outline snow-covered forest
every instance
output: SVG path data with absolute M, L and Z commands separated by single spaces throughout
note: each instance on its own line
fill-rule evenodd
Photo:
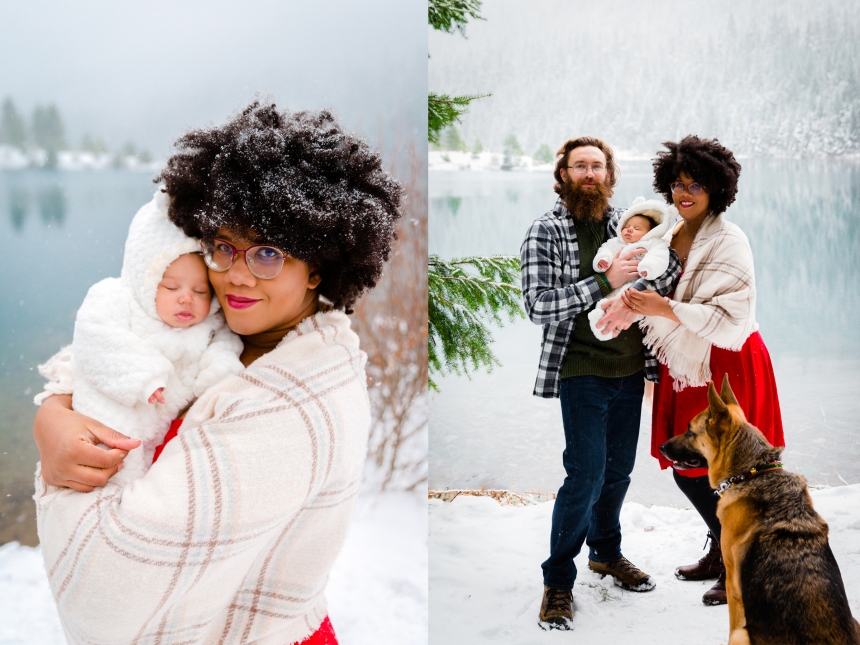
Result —
M 595 4 L 568 3 L 563 0 L 538 0 L 526 4 L 487 0 L 481 8 L 485 21 L 470 21 L 463 36 L 430 32 L 430 90 L 453 95 L 489 93 L 493 96 L 473 102 L 458 128 L 469 148 L 479 139 L 485 149 L 502 151 L 505 139 L 515 135 L 527 154 L 547 144 L 553 149 L 575 133 L 592 133 L 607 139 L 621 152 L 651 155 L 661 142 L 691 133 L 718 138 L 738 154 L 754 156 L 825 156 L 860 154 L 860 4 L 822 0 L 685 2 L 616 0 Z
M 118 168 L 151 170 L 158 165 L 148 151 L 137 148 L 131 140 L 112 152 L 102 138 L 84 134 L 79 144 L 70 144 L 64 121 L 56 104 L 36 105 L 29 119 L 20 111 L 11 97 L 6 97 L 0 108 L 0 170 L 16 170 L 30 167 L 72 170 Z

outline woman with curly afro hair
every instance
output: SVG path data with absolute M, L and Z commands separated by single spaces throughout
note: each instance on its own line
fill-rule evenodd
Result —
M 740 228 L 725 219 L 724 212 L 735 200 L 741 167 L 732 153 L 715 139 L 703 139 L 690 134 L 679 142 L 666 142 L 654 161 L 654 189 L 677 208 L 682 218 L 666 237 L 682 263 L 683 272 L 672 296 L 665 299 L 653 292 L 635 292 L 623 296 L 631 314 L 644 314 L 645 343 L 652 348 L 660 362 L 659 382 L 655 386 L 652 414 L 652 454 L 664 469 L 672 466 L 675 481 L 708 526 L 711 549 L 698 563 L 677 568 L 675 576 L 683 580 L 718 579 L 714 586 L 702 596 L 706 605 L 726 603 L 725 572 L 720 553 L 720 523 L 716 515 L 717 498 L 710 486 L 707 469 L 696 463 L 671 463 L 659 450 L 659 446 L 678 434 L 684 434 L 692 418 L 708 406 L 708 382 L 719 384 L 727 374 L 736 397 L 749 422 L 761 429 L 772 446 L 785 446 L 777 389 L 771 361 L 755 320 L 755 285 L 752 254 L 747 238 Z
M 390 252 L 401 199 L 400 186 L 382 170 L 381 157 L 359 139 L 343 131 L 328 111 L 288 113 L 255 102 L 222 126 L 192 130 L 177 140 L 177 149 L 158 178 L 169 197 L 168 217 L 189 236 L 199 238 L 211 285 L 231 330 L 241 337 L 243 371 L 210 387 L 172 427 L 147 474 L 127 485 L 110 478 L 139 442 L 71 410 L 71 395 L 54 393 L 40 408 L 33 427 L 41 457 L 41 477 L 37 479 L 40 535 L 52 536 L 43 549 L 52 588 L 69 642 L 302 643 L 306 645 L 337 643 L 325 604 L 325 584 L 348 528 L 362 476 L 370 418 L 364 369 L 365 359 L 347 315 L 358 297 L 377 283 Z

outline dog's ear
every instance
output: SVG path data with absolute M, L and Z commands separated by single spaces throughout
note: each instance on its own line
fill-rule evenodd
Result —
M 723 401 L 728 405 L 738 405 L 737 399 L 735 397 L 730 387 L 728 374 L 726 373 L 723 378 L 720 395 Z
M 713 381 L 710 381 L 708 389 L 708 399 L 712 415 L 716 416 L 727 413 L 727 407 L 725 403 L 718 394 L 714 385 Z

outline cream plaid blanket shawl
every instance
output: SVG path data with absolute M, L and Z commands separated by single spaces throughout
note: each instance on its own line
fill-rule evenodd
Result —
M 747 238 L 740 228 L 720 215 L 707 217 L 699 230 L 689 253 L 687 264 L 670 303 L 681 324 L 662 317 L 646 317 L 639 323 L 645 334 L 643 342 L 651 349 L 660 362 L 666 364 L 675 382 L 675 390 L 706 385 L 712 378 L 709 364 L 712 345 L 738 352 L 749 336 L 759 328 L 755 320 L 755 291 L 753 257 Z M 663 237 L 670 243 L 675 228 Z
M 316 629 L 326 614 L 325 589 L 328 575 L 346 534 L 361 481 L 370 419 L 364 367 L 366 358 L 344 312 L 336 311 L 309 316 L 274 349 L 240 373 L 207 390 L 189 411 L 176 439 L 170 442 L 146 476 L 123 486 L 111 480 L 104 488 L 87 494 L 48 487 L 38 475 L 36 498 L 39 536 L 50 584 L 68 642 L 82 645 L 231 644 L 285 645 L 303 640 Z

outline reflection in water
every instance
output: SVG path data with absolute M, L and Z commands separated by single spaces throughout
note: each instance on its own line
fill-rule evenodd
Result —
M 9 214 L 13 229 L 17 232 L 22 231 L 26 217 L 28 208 L 29 196 L 27 192 L 17 187 L 12 187 L 9 192 Z
M 42 170 L 0 171 L 0 240 L 8 241 L 0 258 L 0 273 L 3 277 L 3 305 L 0 309 L 0 544 L 15 540 L 28 545 L 37 544 L 32 496 L 34 466 L 39 456 L 32 439 L 33 397 L 44 384 L 36 369 L 51 353 L 71 340 L 75 314 L 90 284 L 120 272 L 123 246 L 130 220 L 139 207 L 150 200 L 153 190 L 149 175 L 125 172 L 46 172 Z
M 36 201 L 41 220 L 46 225 L 53 225 L 62 226 L 66 219 L 67 209 L 67 200 L 63 188 L 58 184 L 35 186 L 32 191 L 36 193 Z M 13 185 L 8 188 L 8 213 L 12 228 L 17 233 L 22 233 L 31 205 L 31 192 L 21 186 Z
M 446 202 L 448 207 L 453 215 L 456 216 L 462 202 L 462 197 L 448 196 L 450 197 L 446 197 Z
M 58 184 L 41 188 L 38 194 L 38 200 L 39 210 L 43 223 L 48 224 L 55 224 L 62 225 L 65 220 L 66 214 L 66 201 L 64 193 L 62 189 Z

